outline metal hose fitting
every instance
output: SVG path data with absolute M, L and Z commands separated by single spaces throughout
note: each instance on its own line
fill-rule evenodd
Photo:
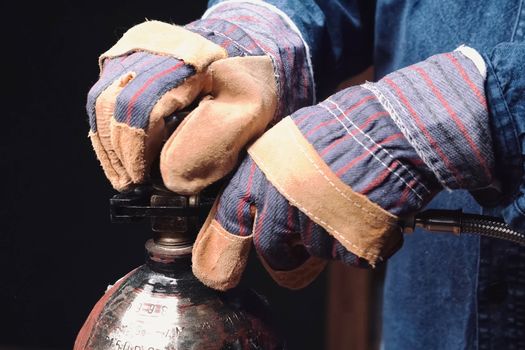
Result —
M 510 241 L 521 245 L 525 245 L 525 234 L 513 229 L 505 223 L 499 218 L 489 216 L 472 214 L 465 214 L 460 210 L 437 210 L 431 209 L 422 212 L 411 218 L 405 220 L 403 229 L 405 233 L 412 233 L 416 227 L 435 232 L 453 233 L 457 235 L 464 233 L 471 234 L 476 234 L 482 236 Z

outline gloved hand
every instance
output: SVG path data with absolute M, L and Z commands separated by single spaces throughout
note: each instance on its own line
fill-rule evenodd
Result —
M 423 62 L 390 74 L 378 82 L 343 90 L 315 106 L 304 108 L 281 121 L 248 148 L 248 153 L 215 205 L 199 235 L 193 249 L 193 271 L 198 278 L 210 287 L 225 290 L 236 285 L 245 267 L 247 256 L 252 243 L 267 270 L 280 285 L 290 288 L 301 288 L 313 280 L 322 269 L 326 259 L 336 259 L 352 265 L 373 266 L 389 257 L 402 245 L 399 218 L 418 211 L 442 188 L 479 188 L 492 183 L 494 165 L 484 91 L 483 61 L 476 52 L 466 47 L 455 52 L 434 56 Z
M 260 136 L 269 124 L 313 100 L 313 83 L 305 45 L 297 29 L 291 28 L 285 18 L 267 6 L 245 3 L 232 5 L 227 3 L 215 7 L 202 19 L 181 27 L 155 21 L 148 21 L 132 28 L 109 50 L 100 57 L 101 77 L 88 94 L 87 109 L 91 128 L 90 138 L 106 175 L 116 190 L 125 190 L 131 185 L 147 181 L 151 165 L 163 146 L 160 161 L 161 172 L 165 185 L 173 191 L 184 194 L 195 193 L 228 173 L 238 162 L 238 154 L 245 144 Z M 177 112 L 200 100 L 198 107 L 189 114 L 172 135 L 168 135 L 167 121 Z

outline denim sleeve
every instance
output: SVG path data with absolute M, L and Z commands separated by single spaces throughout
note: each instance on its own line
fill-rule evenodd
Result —
M 342 80 L 360 72 L 372 64 L 373 52 L 373 40 L 375 1 L 369 0 L 354 0 L 350 1 L 338 0 L 266 0 L 265 2 L 274 6 L 286 14 L 298 28 L 310 49 L 317 88 L 319 97 L 325 96 Z M 207 6 L 211 7 L 226 0 L 210 0 Z M 244 0 L 249 3 L 255 0 Z
M 496 161 L 496 177 L 501 180 L 502 195 L 500 199 L 501 213 L 506 222 L 516 229 L 525 232 L 525 178 L 524 174 L 525 164 L 524 160 L 525 132 L 525 43 L 501 43 L 490 51 L 483 53 L 487 66 L 486 95 L 487 95 Z

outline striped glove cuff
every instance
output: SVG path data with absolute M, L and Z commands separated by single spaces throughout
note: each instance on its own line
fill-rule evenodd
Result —
M 291 116 L 295 124 L 333 172 L 356 192 L 364 195 L 391 213 L 400 216 L 418 211 L 441 187 L 471 189 L 481 188 L 490 184 L 493 179 L 494 159 L 490 134 L 487 109 L 483 87 L 484 77 L 474 62 L 460 51 L 433 56 L 425 61 L 397 71 L 374 83 L 369 83 L 342 91 L 313 107 L 301 110 Z
M 377 83 L 368 83 L 363 86 L 374 93 L 421 158 L 445 188 L 454 189 L 462 188 L 471 190 L 486 187 L 493 181 L 494 171 L 494 159 L 487 106 L 484 89 L 484 63 L 474 50 L 463 47 L 453 52 L 433 56 L 422 62 L 389 74 Z
M 375 95 L 365 88 L 360 86 L 347 89 L 333 95 L 316 106 L 300 110 L 291 116 L 299 130 L 333 172 L 355 192 L 363 195 L 392 214 L 399 216 L 417 211 L 424 206 L 431 196 L 440 189 L 433 173 L 424 163 L 396 125 Z

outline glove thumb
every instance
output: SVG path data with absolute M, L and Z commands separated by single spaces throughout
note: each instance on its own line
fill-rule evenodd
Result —
M 211 96 L 204 98 L 196 109 L 185 118 L 163 147 L 160 161 L 161 173 L 165 184 L 170 190 L 184 194 L 196 193 L 229 173 L 237 164 L 239 154 L 246 144 L 261 136 L 275 116 L 277 102 L 276 87 L 272 63 L 269 56 L 230 57 L 214 62 L 209 69 L 211 76 Z
M 210 212 L 206 221 L 200 231 L 194 244 L 192 254 L 192 267 L 194 275 L 207 286 L 215 289 L 224 291 L 235 287 L 238 283 L 246 266 L 252 243 L 252 235 L 246 236 L 233 235 L 224 229 L 215 219 L 220 198 L 220 196 L 216 201 Z

